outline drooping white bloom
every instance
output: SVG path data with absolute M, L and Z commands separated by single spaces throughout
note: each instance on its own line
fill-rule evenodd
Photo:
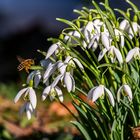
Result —
M 115 104 L 114 98 L 110 90 L 109 90 L 103 85 L 99 85 L 99 86 L 92 88 L 88 93 L 87 98 L 90 100 L 92 100 L 92 102 L 96 102 L 95 101 L 106 93 L 106 95 L 107 95 L 112 106 L 116 105 Z
M 33 108 L 35 109 L 36 108 L 37 100 L 35 90 L 31 87 L 26 87 L 28 88 L 23 88 L 23 89 L 19 91 L 14 99 L 15 104 L 24 93 L 24 96 L 25 98 L 28 97 L 30 102 L 31 103 Z
M 81 70 L 84 70 L 84 68 L 80 61 L 76 58 L 70 57 L 72 56 L 67 56 L 64 62 L 60 61 L 58 62 L 58 66 L 57 64 L 59 70 L 61 74 L 64 74 L 66 71 L 66 69 L 69 65 L 70 66 L 73 68 L 77 67 L 75 66 L 77 65 Z M 75 64 L 76 64 L 76 65 L 75 65 Z
M 100 37 L 100 34 L 98 33 L 94 35 L 87 47 L 88 49 L 91 48 L 92 48 L 93 52 L 94 51 L 97 49 Z
M 43 78 L 43 82 L 46 83 L 50 76 L 56 71 L 57 67 L 57 66 L 59 63 L 59 61 L 55 63 L 54 64 L 50 63 L 47 68 L 44 74 Z
M 117 57 L 119 63 L 122 64 L 123 63 L 123 59 L 120 51 L 119 52 L 119 48 L 118 50 L 115 46 L 111 46 L 111 48 L 110 46 L 108 50 L 105 48 L 99 53 L 98 60 L 99 62 L 108 51 L 108 56 L 110 57 L 112 63 L 114 63 Z
M 62 103 L 63 101 L 63 94 L 60 88 L 57 86 L 49 85 L 51 86 L 47 86 L 44 90 L 42 96 L 42 100 L 44 101 L 49 94 L 49 96 L 51 101 L 54 100 L 54 99 L 57 95 L 59 99 Z
M 32 115 L 32 113 L 33 115 L 35 111 L 31 103 L 30 102 L 26 102 L 21 108 L 19 113 L 20 113 L 21 116 L 23 112 L 26 111 L 26 113 L 28 120 L 30 120 Z
M 125 19 L 121 21 L 119 28 L 122 30 L 123 30 L 127 31 L 129 26 L 130 26 L 128 21 Z
M 93 22 L 94 27 L 98 32 L 99 34 L 100 32 L 101 25 L 102 26 L 105 24 L 99 19 L 95 19 Z
M 88 43 L 90 42 L 91 38 L 93 38 L 94 30 L 94 25 L 92 21 L 89 21 L 85 27 L 84 30 L 83 35 L 84 33 L 85 38 Z
M 132 98 L 132 92 L 130 86 L 126 84 L 122 85 L 118 90 L 117 95 L 117 100 L 119 103 L 122 92 L 126 93 L 124 94 L 128 96 L 129 101 L 132 101 L 133 96 Z
M 52 61 L 49 59 L 44 59 L 40 61 L 40 65 L 46 69 L 47 69 L 50 64 L 52 64 Z
M 131 25 L 132 23 L 132 27 L 130 26 L 128 30 L 129 37 L 132 39 L 134 36 L 135 33 L 136 35 L 139 31 L 140 26 L 139 26 L 137 22 L 132 22 Z
M 140 48 L 136 47 L 134 48 L 128 52 L 127 56 L 126 57 L 126 62 L 128 62 L 132 60 L 133 58 L 138 59 L 140 59 Z
M 71 72 L 66 72 L 63 77 L 65 86 L 66 86 L 68 92 L 69 92 L 73 91 L 74 93 L 75 89 L 75 81 L 73 77 L 70 73 Z
M 111 45 L 111 40 L 108 35 L 104 32 L 101 32 L 101 42 L 104 47 L 105 47 L 108 51 Z
M 34 82 L 34 87 L 36 88 L 40 82 L 41 78 L 42 78 L 41 71 L 40 70 L 36 70 L 32 72 L 28 75 L 27 80 L 26 84 L 27 83 L 28 85 L 30 81 L 33 80 Z
M 72 36 L 78 39 L 80 39 L 81 36 L 79 32 L 75 30 L 76 31 L 71 31 L 68 33 L 69 34 L 65 36 L 64 39 L 65 42 L 69 41 L 73 44 L 77 43 L 75 42 L 77 41 L 70 37 Z
M 51 55 L 55 53 L 55 51 L 59 49 L 60 47 L 61 49 L 61 45 L 60 42 L 58 42 L 56 43 L 51 45 L 48 50 L 46 56 L 45 60 L 46 59 L 48 59 Z

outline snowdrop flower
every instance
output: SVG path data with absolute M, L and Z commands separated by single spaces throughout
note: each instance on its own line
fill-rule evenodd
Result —
M 77 43 L 76 42 L 75 40 L 71 38 L 71 36 L 76 37 L 74 38 L 80 39 L 81 36 L 79 32 L 77 31 L 71 31 L 68 33 L 69 34 L 65 36 L 64 39 L 65 42 L 69 41 L 73 44 Z
M 108 51 L 108 56 L 110 57 L 112 63 L 114 63 L 116 59 L 116 57 L 121 65 L 123 63 L 123 59 L 120 51 L 119 52 L 119 48 L 118 50 L 115 46 L 111 46 L 111 48 L 110 46 L 108 50 L 105 48 L 99 53 L 98 60 L 99 62 Z
M 31 87 L 26 87 L 28 88 L 23 88 L 23 89 L 19 91 L 14 99 L 15 104 L 23 94 L 25 94 L 24 96 L 26 99 L 26 96 L 28 100 L 28 97 L 31 104 L 34 109 L 36 108 L 37 100 L 35 92 L 33 88 Z
M 52 61 L 49 59 L 44 59 L 40 61 L 40 65 L 46 69 L 48 68 L 51 63 L 52 65 Z
M 124 31 L 124 30 L 127 31 L 129 26 L 130 26 L 128 21 L 125 19 L 121 21 L 119 28 Z
M 62 64 L 64 63 L 60 64 L 64 66 L 61 67 L 60 69 L 60 73 L 62 73 L 58 76 L 58 80 L 56 77 L 57 81 L 57 83 L 60 79 L 61 81 L 62 82 L 64 87 L 66 87 L 68 92 L 74 91 L 73 92 L 75 91 L 75 81 L 71 73 L 74 72 L 72 70 L 69 72 L 66 71 L 66 69 L 65 65 Z
M 46 59 L 47 59 L 59 49 L 61 48 L 61 46 L 60 42 L 58 42 L 56 43 L 51 45 L 48 50 L 46 56 L 45 60 Z
M 111 40 L 108 35 L 104 32 L 101 32 L 101 42 L 104 47 L 108 50 L 110 49 L 111 41 Z
M 41 76 L 41 71 L 40 70 L 36 70 L 32 72 L 28 75 L 27 80 L 26 84 L 27 83 L 28 85 L 30 81 L 33 80 L 34 80 L 34 87 L 36 88 L 40 82 L 42 75 Z
M 87 42 L 89 43 L 92 37 L 93 37 L 94 31 L 94 25 L 92 21 L 89 21 L 85 27 L 85 28 L 83 33 Z
M 87 47 L 88 49 L 91 48 L 92 48 L 93 52 L 94 51 L 97 49 L 100 37 L 100 34 L 98 33 L 94 35 Z
M 43 102 L 49 94 L 49 96 L 51 101 L 54 100 L 54 99 L 57 95 L 59 99 L 62 103 L 63 101 L 63 94 L 60 88 L 57 86 L 56 85 L 61 77 L 61 75 L 57 77 L 51 85 L 46 87 L 43 92 L 42 97 Z
M 73 77 L 70 73 L 71 72 L 66 72 L 63 77 L 64 83 L 64 84 L 66 87 L 68 92 L 69 92 L 73 91 L 74 93 L 75 89 L 75 81 Z
M 51 63 L 49 64 L 44 74 L 43 79 L 43 83 L 46 83 L 50 76 L 56 71 L 57 67 L 57 65 L 58 65 L 60 61 L 57 61 L 57 62 L 53 64 Z
M 140 59 L 140 48 L 138 47 L 134 47 L 136 48 L 131 49 L 128 53 L 126 57 L 126 62 L 128 62 L 132 60 L 133 58 L 138 59 Z
M 28 120 L 30 120 L 32 115 L 32 113 L 33 115 L 35 111 L 31 103 L 30 102 L 26 102 L 21 108 L 19 113 L 20 113 L 21 116 L 23 112 L 26 111 L 26 113 Z
M 70 56 L 68 56 L 65 60 L 64 62 L 59 62 L 58 66 L 59 72 L 60 70 L 61 79 L 60 77 L 61 81 L 64 81 L 61 83 L 64 83 L 64 87 L 66 87 L 68 92 L 74 91 L 75 89 L 75 81 L 72 75 L 73 75 L 73 69 L 75 66 L 76 63 L 78 65 L 80 69 L 84 70 L 84 69 L 82 65 L 78 59 L 77 58 L 73 58 Z M 69 70 L 69 71 L 66 70 L 70 69 Z M 69 67 L 68 69 L 66 68 Z
M 83 65 L 81 63 L 77 58 L 73 58 L 74 57 L 68 56 L 66 58 L 64 62 L 60 61 L 59 61 L 57 66 L 58 66 L 58 68 L 61 74 L 64 74 L 66 72 L 66 68 L 69 66 L 70 66 L 71 68 L 76 68 L 76 65 L 82 70 L 84 70 L 84 68 Z M 75 65 L 75 64 L 77 64 Z
M 98 32 L 99 34 L 100 32 L 101 25 L 102 26 L 105 24 L 99 19 L 95 19 L 93 22 L 94 27 Z
M 140 27 L 137 22 L 132 22 L 132 27 L 130 26 L 128 30 L 129 37 L 132 39 L 134 36 L 135 33 L 136 35 L 139 31 Z
M 112 106 L 116 105 L 115 104 L 115 102 L 112 94 L 110 90 L 108 90 L 105 86 L 101 84 L 101 85 L 98 86 L 91 89 L 88 93 L 87 98 L 90 100 L 92 100 L 92 102 L 96 102 L 95 101 L 106 93 Z
M 129 101 L 132 101 L 132 92 L 130 87 L 128 86 L 130 85 L 125 84 L 121 86 L 118 90 L 117 94 L 117 98 L 118 102 L 120 101 L 120 97 L 122 92 L 124 92 L 126 96 L 127 94 Z

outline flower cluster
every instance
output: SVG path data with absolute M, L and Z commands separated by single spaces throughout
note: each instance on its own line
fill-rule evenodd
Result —
M 37 101 L 37 89 L 42 89 L 42 98 L 43 102 L 48 96 L 51 101 L 56 100 L 62 103 L 64 100 L 64 94 L 68 92 L 73 101 L 73 103 L 80 115 L 80 121 L 76 123 L 80 130 L 83 129 L 92 127 L 94 138 L 105 139 L 123 137 L 123 132 L 125 127 L 129 127 L 129 125 L 136 126 L 140 120 L 139 108 L 140 98 L 140 88 L 139 75 L 140 71 L 139 67 L 140 59 L 140 47 L 139 43 L 140 37 L 140 11 L 129 0 L 125 0 L 133 7 L 133 20 L 131 20 L 130 9 L 124 12 L 122 10 L 116 9 L 122 16 L 117 18 L 112 10 L 109 6 L 107 1 L 100 4 L 105 7 L 103 11 L 93 0 L 94 9 L 83 8 L 82 10 L 75 10 L 75 12 L 81 15 L 77 19 L 70 21 L 63 19 L 56 19 L 69 25 L 69 27 L 63 30 L 58 38 L 49 38 L 53 43 L 46 52 L 38 51 L 46 57 L 36 66 L 31 66 L 31 72 L 28 76 L 26 82 L 26 87 L 20 90 L 14 100 L 15 104 L 22 95 L 25 102 L 19 113 L 27 112 L 26 113 L 29 120 L 35 112 Z M 86 95 L 87 99 L 95 103 L 95 108 L 91 107 L 87 102 L 82 99 L 76 94 L 80 93 Z M 95 128 L 100 128 L 101 132 L 98 134 Z M 103 130 L 109 131 L 109 134 L 104 134 Z M 132 118 L 127 116 L 130 111 Z M 125 125 L 126 120 L 131 124 Z M 86 139 L 90 139 L 86 132 Z M 92 121 L 95 125 L 89 125 Z M 86 126 L 83 120 L 86 120 Z M 87 119 L 89 115 L 91 119 Z M 77 123 L 82 122 L 81 125 Z M 132 120 L 135 122 L 132 124 Z M 94 119 L 90 122 L 88 121 Z

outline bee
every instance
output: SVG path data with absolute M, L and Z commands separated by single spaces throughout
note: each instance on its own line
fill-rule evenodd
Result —
M 35 63 L 33 59 L 23 59 L 22 57 L 18 56 L 17 57 L 17 58 L 20 63 L 17 68 L 19 72 L 20 71 L 23 70 L 24 68 L 26 72 L 29 73 L 29 70 L 32 64 L 33 66 L 34 64 Z

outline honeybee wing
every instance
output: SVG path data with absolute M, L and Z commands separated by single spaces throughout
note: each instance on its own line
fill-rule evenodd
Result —
M 17 56 L 17 59 L 20 63 L 24 61 L 25 59 L 24 60 L 21 56 Z

